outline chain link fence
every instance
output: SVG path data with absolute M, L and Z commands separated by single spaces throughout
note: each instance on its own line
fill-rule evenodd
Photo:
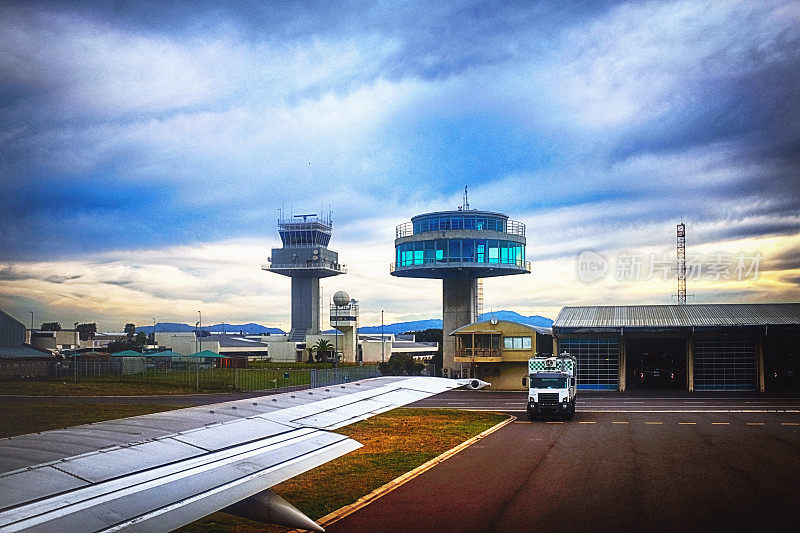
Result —
M 378 367 L 373 365 L 318 369 L 293 368 L 289 369 L 271 368 L 220 368 L 201 363 L 163 364 L 159 365 L 147 364 L 138 359 L 97 362 L 65 362 L 27 369 L 17 366 L 14 373 L 4 376 L 12 379 L 45 378 L 68 379 L 75 382 L 90 382 L 129 383 L 164 388 L 184 389 L 200 391 L 255 391 L 273 389 L 292 390 L 340 384 L 379 376 Z

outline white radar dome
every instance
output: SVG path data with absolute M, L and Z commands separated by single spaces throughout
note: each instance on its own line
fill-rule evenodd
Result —
M 350 302 L 350 298 L 349 294 L 345 291 L 337 291 L 333 297 L 333 301 L 335 305 L 340 307 L 348 305 Z

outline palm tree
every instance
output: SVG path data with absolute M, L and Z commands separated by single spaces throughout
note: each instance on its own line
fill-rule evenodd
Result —
M 321 339 L 314 345 L 314 349 L 317 354 L 317 360 L 319 361 L 323 358 L 327 361 L 328 354 L 332 351 L 333 347 L 331 343 L 325 339 Z

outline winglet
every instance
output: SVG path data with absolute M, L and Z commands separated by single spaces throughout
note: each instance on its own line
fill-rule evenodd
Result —
M 324 529 L 288 502 L 270 490 L 267 489 L 222 510 L 224 512 L 257 521 L 299 529 L 324 533 Z

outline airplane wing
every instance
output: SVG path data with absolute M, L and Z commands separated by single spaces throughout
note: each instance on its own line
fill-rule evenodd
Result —
M 360 443 L 330 431 L 458 386 L 482 387 L 487 384 L 478 380 L 456 380 L 427 377 L 383 377 L 354 382 L 152 414 L 0 439 L 0 532 L 33 531 L 51 532 L 92 531 L 170 531 L 220 509 L 286 526 L 322 531 L 315 523 L 267 488 L 361 447 Z

